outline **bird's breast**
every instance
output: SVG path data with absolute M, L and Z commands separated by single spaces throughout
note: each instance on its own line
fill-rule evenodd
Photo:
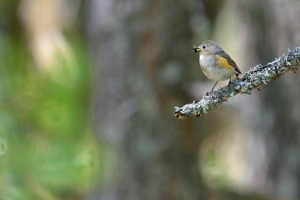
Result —
M 199 59 L 199 63 L 202 68 L 210 68 L 214 66 L 215 66 L 215 60 L 214 55 L 200 55 Z
M 210 79 L 216 81 L 221 81 L 230 79 L 235 73 L 234 68 L 230 69 L 228 69 L 224 67 L 216 65 L 216 60 L 214 55 L 200 55 L 199 59 L 199 63 L 202 70 L 205 75 Z

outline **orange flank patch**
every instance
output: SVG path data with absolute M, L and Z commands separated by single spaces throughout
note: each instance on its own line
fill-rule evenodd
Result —
M 230 65 L 227 61 L 228 60 L 224 58 L 217 55 L 216 56 L 217 61 L 216 64 L 217 66 L 225 68 L 229 70 L 234 68 L 234 67 Z

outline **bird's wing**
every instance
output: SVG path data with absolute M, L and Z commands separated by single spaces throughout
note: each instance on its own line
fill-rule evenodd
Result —
M 224 65 L 222 66 L 226 65 L 224 66 L 228 65 L 233 66 L 235 70 L 238 74 L 242 74 L 242 73 L 236 64 L 234 60 L 232 60 L 230 56 L 226 53 L 223 51 L 221 52 L 219 52 L 217 56 L 216 54 L 216 56 L 218 60 L 218 62 L 220 62 Z

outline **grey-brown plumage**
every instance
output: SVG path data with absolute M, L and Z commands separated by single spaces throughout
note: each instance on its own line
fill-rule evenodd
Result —
M 199 63 L 202 70 L 205 75 L 210 79 L 219 82 L 217 81 L 231 80 L 231 79 L 234 75 L 238 76 L 241 72 L 237 65 L 226 52 L 213 41 L 209 40 L 207 40 L 197 47 L 195 46 L 194 45 L 193 50 L 195 53 L 199 52 Z M 217 83 L 213 87 L 212 91 L 213 90 L 215 86 Z

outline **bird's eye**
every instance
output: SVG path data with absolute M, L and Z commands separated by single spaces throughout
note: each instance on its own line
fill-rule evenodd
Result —
M 206 49 L 206 46 L 204 45 L 203 44 L 202 49 Z

